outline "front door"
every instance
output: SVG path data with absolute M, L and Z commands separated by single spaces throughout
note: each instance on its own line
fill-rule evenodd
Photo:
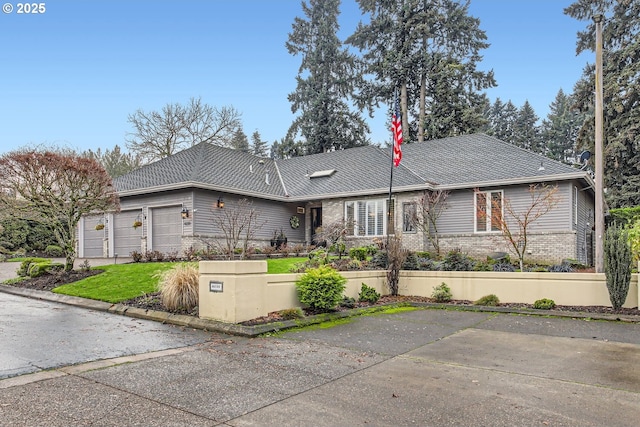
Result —
M 322 239 L 318 235 L 322 226 L 322 207 L 314 207 L 310 209 L 311 219 L 311 245 L 319 246 L 319 239 Z

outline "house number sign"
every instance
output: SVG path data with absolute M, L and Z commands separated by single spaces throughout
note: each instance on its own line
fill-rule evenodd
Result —
M 209 286 L 210 292 L 223 292 L 223 282 L 217 281 L 210 281 Z

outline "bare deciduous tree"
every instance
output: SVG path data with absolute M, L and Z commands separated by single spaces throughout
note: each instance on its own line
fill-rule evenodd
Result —
M 119 200 L 113 188 L 111 179 L 106 171 L 96 160 L 81 156 L 64 154 L 48 151 L 39 152 L 31 150 L 11 152 L 0 157 L 0 180 L 2 188 L 0 195 L 0 205 L 18 218 L 35 220 L 51 228 L 66 258 L 65 271 L 72 270 L 75 258 L 76 229 L 81 216 L 90 213 L 119 210 Z
M 433 246 L 438 256 L 440 255 L 439 234 L 438 232 L 437 221 L 444 211 L 448 207 L 447 200 L 450 191 L 442 190 L 432 191 L 426 190 L 418 200 L 415 206 L 415 210 L 411 212 L 409 220 L 415 227 L 419 228 Z
M 233 206 L 227 203 L 223 209 L 215 209 L 213 222 L 222 232 L 224 241 L 216 240 L 213 243 L 220 248 L 230 260 L 234 258 L 235 249 L 242 240 L 242 257 L 246 258 L 248 255 L 249 242 L 255 237 L 255 233 L 267 222 L 259 220 L 259 213 L 253 206 L 253 202 L 245 198 L 241 199 Z
M 186 107 L 178 103 L 165 105 L 161 111 L 146 112 L 139 110 L 127 117 L 134 129 L 127 137 L 127 148 L 132 152 L 142 157 L 148 162 L 154 161 L 168 156 L 199 143 L 204 142 L 222 146 L 229 146 L 234 130 L 241 126 L 240 113 L 232 107 L 223 107 L 219 109 L 203 103 L 200 98 L 192 98 Z
M 509 199 L 491 198 L 491 222 L 500 229 L 502 237 L 510 247 L 518 258 L 521 272 L 524 268 L 524 258 L 527 248 L 531 225 L 544 215 L 556 207 L 560 200 L 557 186 L 531 184 L 529 188 L 530 201 L 520 208 L 515 207 Z M 477 209 L 478 218 L 487 218 L 487 209 Z M 480 191 L 475 189 L 476 197 Z

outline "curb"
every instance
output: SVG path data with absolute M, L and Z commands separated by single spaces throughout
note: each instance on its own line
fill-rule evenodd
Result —
M 502 307 L 468 306 L 452 304 L 409 302 L 394 303 L 370 307 L 365 307 L 341 312 L 320 314 L 299 319 L 252 326 L 247 326 L 204 319 L 186 315 L 173 314 L 168 312 L 142 309 L 121 304 L 115 304 L 45 291 L 26 289 L 0 284 L 0 292 L 34 299 L 61 303 L 83 308 L 179 326 L 246 337 L 256 337 L 263 334 L 299 327 L 307 326 L 333 320 L 369 314 L 381 311 L 391 307 L 414 307 L 430 309 L 440 309 L 461 311 L 505 313 L 540 316 L 635 323 L 640 323 L 640 317 L 636 316 L 551 310 L 521 309 Z

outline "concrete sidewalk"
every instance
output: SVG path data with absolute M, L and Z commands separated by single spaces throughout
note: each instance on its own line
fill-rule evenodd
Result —
M 423 309 L 355 318 L 331 328 L 295 330 L 276 336 L 250 339 L 213 333 L 209 342 L 180 349 L 89 363 L 0 381 L 0 423 L 4 426 L 134 426 L 211 426 L 282 425 L 307 426 L 366 425 L 466 425 L 619 426 L 636 425 L 640 408 L 640 330 L 638 324 L 479 312 Z

